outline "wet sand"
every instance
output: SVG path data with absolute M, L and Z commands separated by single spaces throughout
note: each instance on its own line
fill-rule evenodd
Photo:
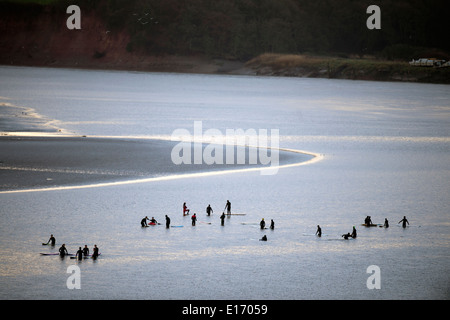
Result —
M 262 164 L 249 164 L 248 158 L 249 148 L 246 148 L 246 160 L 244 164 L 215 164 L 207 165 L 204 161 L 200 164 L 174 164 L 171 158 L 172 149 L 180 142 L 162 140 L 83 137 L 17 137 L 5 135 L 0 138 L 0 191 L 17 190 L 36 188 L 49 188 L 57 186 L 68 186 L 141 179 L 171 175 L 234 169 L 262 167 Z M 307 161 L 314 156 L 288 152 L 279 152 L 279 159 L 280 165 Z M 235 157 L 238 152 L 235 146 Z M 192 148 L 192 157 L 195 152 Z

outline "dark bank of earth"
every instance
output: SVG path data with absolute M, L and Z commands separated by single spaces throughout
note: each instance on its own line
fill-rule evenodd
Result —
M 153 54 L 139 50 L 130 50 L 129 44 L 134 40 L 126 28 L 110 28 L 100 14 L 94 11 L 83 11 L 81 30 L 69 30 L 66 26 L 67 15 L 64 7 L 31 5 L 25 6 L 13 5 L 0 2 L 1 9 L 0 16 L 0 65 L 51 67 L 127 70 L 137 71 L 248 75 L 304 77 L 363 80 L 419 82 L 450 84 L 450 68 L 428 68 L 411 66 L 405 61 L 383 61 L 375 59 L 356 59 L 283 54 L 264 54 L 242 61 L 225 57 L 213 58 L 204 54 L 185 54 L 174 52 L 167 54 Z

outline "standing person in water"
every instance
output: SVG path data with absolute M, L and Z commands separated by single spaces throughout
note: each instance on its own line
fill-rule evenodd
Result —
M 389 223 L 387 218 L 385 218 L 384 227 L 387 228 L 389 227 Z
M 265 228 L 265 222 L 263 217 L 260 223 L 260 228 L 263 229 Z
M 53 235 L 52 233 L 49 239 L 48 244 L 49 242 L 51 246 L 54 246 L 56 241 L 54 236 Z
M 317 224 L 317 228 L 316 235 L 320 237 L 321 237 L 322 233 L 321 227 L 318 225 Z
M 86 244 L 85 247 L 83 249 L 83 254 L 84 256 L 88 256 L 89 254 L 89 249 Z
M 61 244 L 63 245 L 59 248 L 59 253 L 61 257 L 64 257 L 67 253 L 68 255 L 68 252 L 65 246 L 65 244 Z
M 78 260 L 82 260 L 83 256 L 83 251 L 81 247 L 78 248 L 80 249 L 76 252 L 76 256 Z
M 271 220 L 270 229 L 274 230 L 275 223 L 274 222 L 272 218 Z
M 147 220 L 150 220 L 147 216 L 145 217 L 141 220 L 141 225 L 142 227 L 146 227 L 148 226 L 147 224 Z
M 93 251 L 92 258 L 95 259 L 98 257 L 99 253 L 98 251 L 100 250 L 98 249 L 97 245 L 94 245 Z
M 210 214 L 213 213 L 213 210 L 209 204 L 208 207 L 206 209 L 207 216 L 208 216 L 212 215 Z
M 406 216 L 404 216 L 403 219 L 398 222 L 398 223 L 402 222 L 402 227 L 405 228 L 406 228 L 406 222 L 409 226 L 409 223 L 407 219 L 406 220 Z
M 221 221 L 221 226 L 224 226 L 225 215 L 224 211 L 220 217 Z
M 225 208 L 227 212 L 227 214 L 231 214 L 231 204 L 229 200 L 227 200 Z
M 186 203 L 185 201 L 183 204 L 183 216 L 188 215 L 189 215 L 190 210 L 187 208 Z
M 197 217 L 196 219 L 196 214 L 194 213 L 191 218 L 192 222 L 192 226 L 195 226 L 196 225 Z
M 169 228 L 170 226 L 170 218 L 166 215 L 165 214 L 166 224 L 166 228 Z

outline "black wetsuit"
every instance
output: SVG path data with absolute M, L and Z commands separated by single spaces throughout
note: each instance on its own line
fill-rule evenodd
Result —
M 68 252 L 66 248 L 64 247 L 66 246 L 61 246 L 59 249 L 60 256 L 63 257 L 67 254 L 68 254 Z
M 223 227 L 224 224 L 225 214 L 223 213 L 220 218 L 221 220 L 221 224 Z
M 82 260 L 83 256 L 83 250 L 81 248 L 77 251 L 76 255 L 78 259 L 78 260 Z
M 166 216 L 166 228 L 169 228 L 170 226 L 170 219 L 166 214 L 165 218 Z
M 54 236 L 50 237 L 49 241 L 52 246 L 54 246 L 56 241 L 54 237 L 52 237 Z
M 265 222 L 263 219 L 260 223 L 260 228 L 263 229 L 265 228 Z
M 96 247 L 94 247 L 93 251 L 92 258 L 94 258 L 94 259 L 98 257 L 99 253 L 98 252 L 99 249 Z
M 231 204 L 228 200 L 225 207 L 227 211 L 227 214 L 231 214 Z

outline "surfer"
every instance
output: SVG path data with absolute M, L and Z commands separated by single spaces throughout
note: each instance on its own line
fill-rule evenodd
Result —
M 52 233 L 51 235 L 48 242 L 49 243 L 53 246 L 54 246 L 56 241 L 54 236 L 53 235 Z
M 231 214 L 231 204 L 229 200 L 227 200 L 225 208 L 227 212 L 227 214 Z
M 348 238 L 351 237 L 351 234 L 349 233 L 345 234 L 341 236 L 346 240 L 350 239 Z
M 406 228 L 406 224 L 407 222 L 409 226 L 409 223 L 407 219 L 406 220 L 406 216 L 404 216 L 403 219 L 398 222 L 398 223 L 402 222 L 402 227 L 405 228 Z
M 84 256 L 88 256 L 89 254 L 89 249 L 86 244 L 85 247 L 83 249 L 83 254 Z
M 221 220 L 221 225 L 224 226 L 225 215 L 224 212 L 223 212 L 220 218 Z
M 369 216 L 368 215 L 365 219 L 365 222 L 366 226 L 370 226 L 372 223 L 371 217 Z
M 92 258 L 95 259 L 98 257 L 99 253 L 98 251 L 100 250 L 98 249 L 97 245 L 94 245 L 93 251 Z
M 190 210 L 187 208 L 186 203 L 185 201 L 183 204 L 183 216 L 188 215 L 189 215 Z
M 265 228 L 265 222 L 263 217 L 260 223 L 260 228 L 263 229 Z
M 60 256 L 63 257 L 67 254 L 68 254 L 68 252 L 65 246 L 65 244 L 62 244 L 62 245 L 59 249 Z
M 79 247 L 79 249 L 76 253 L 76 258 L 77 256 L 78 260 L 82 260 L 83 256 L 83 251 L 81 247 Z
M 170 218 L 166 215 L 165 214 L 166 224 L 166 228 L 169 228 L 170 226 Z
M 317 224 L 317 228 L 316 235 L 320 237 L 321 237 L 322 233 L 321 227 L 318 225 Z
M 356 238 L 357 236 L 357 234 L 355 226 L 353 226 L 353 228 L 351 236 L 352 238 Z
M 275 226 L 273 219 L 271 219 L 270 229 L 274 230 L 274 224 Z
M 153 216 L 150 220 L 151 223 L 156 224 L 157 224 L 157 221 Z
M 195 226 L 196 224 L 196 219 L 197 221 L 196 214 L 197 213 L 194 213 L 191 218 L 192 222 L 192 226 Z
M 206 209 L 207 216 L 210 216 L 211 213 L 213 213 L 213 209 L 211 208 L 210 203 Z
M 148 226 L 146 221 L 149 220 L 150 220 L 147 216 L 141 220 L 141 225 L 142 227 L 146 227 Z
M 265 234 L 260 240 L 261 241 L 267 241 L 267 238 Z
M 389 223 L 387 218 L 385 218 L 384 227 L 387 228 L 389 227 Z

